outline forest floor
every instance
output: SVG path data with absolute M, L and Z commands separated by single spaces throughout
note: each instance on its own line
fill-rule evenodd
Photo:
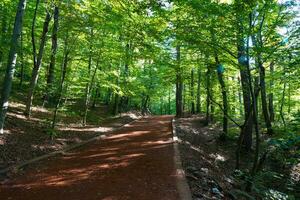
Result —
M 32 200 L 69 199 L 78 200 L 84 199 L 121 200 L 119 199 L 156 200 L 160 199 L 167 200 L 174 200 L 179 199 L 179 193 L 177 189 L 177 174 L 174 162 L 174 152 L 172 136 L 171 116 L 161 116 L 159 117 L 148 117 L 141 119 L 114 132 L 106 138 L 81 147 L 66 154 L 41 161 L 27 168 L 23 175 L 16 176 L 0 185 L 0 193 L 1 199 L 28 199 Z
M 231 173 L 234 171 L 235 157 L 235 152 L 236 144 L 231 141 L 225 142 L 218 139 L 221 133 L 220 129 L 217 125 L 205 126 L 204 123 L 204 117 L 194 116 L 193 117 L 176 119 L 175 124 L 177 134 L 179 138 L 179 147 L 181 155 L 183 168 L 185 170 L 187 179 L 194 199 L 204 200 L 215 199 L 231 199 L 228 192 L 234 187 L 235 183 Z M 247 161 L 243 160 L 243 165 L 248 165 Z M 246 160 L 251 161 L 251 158 Z
M 247 199 L 242 191 L 244 186 L 244 180 L 241 180 L 235 176 L 234 171 L 235 173 L 236 147 L 236 139 L 228 139 L 224 141 L 220 141 L 221 130 L 218 124 L 205 125 L 205 118 L 202 116 L 191 116 L 184 118 L 176 119 L 175 124 L 177 134 L 179 138 L 179 148 L 182 160 L 183 169 L 185 170 L 188 183 L 192 193 L 193 200 L 228 199 Z M 266 175 L 262 177 L 262 184 L 264 184 L 270 188 L 274 188 L 273 192 L 276 190 L 286 192 L 289 185 L 290 180 L 294 174 L 298 174 L 298 179 L 300 174 L 300 164 L 296 165 L 292 168 L 283 168 L 276 173 L 282 173 L 282 175 L 277 174 L 277 175 L 269 177 L 268 174 L 274 173 L 278 166 L 274 166 L 273 162 L 267 160 L 265 166 L 265 171 L 261 173 Z M 253 153 L 249 153 L 242 151 L 241 161 L 240 165 L 241 169 L 248 169 L 252 167 Z M 295 191 L 290 192 L 296 196 L 299 195 L 300 184 L 296 182 L 293 186 Z M 272 199 L 287 199 L 285 198 L 279 198 L 282 193 L 275 193 Z M 254 199 L 256 194 L 252 194 Z
M 10 105 L 9 111 L 7 115 L 6 125 L 4 134 L 0 136 L 0 169 L 2 169 L 51 152 L 61 150 L 71 145 L 77 144 L 89 139 L 111 131 L 128 123 L 138 118 L 138 113 L 126 113 L 115 117 L 109 116 L 107 106 L 102 105 L 95 108 L 90 111 L 88 121 L 86 126 L 82 126 L 82 118 L 77 114 L 59 114 L 57 126 L 54 133 L 54 139 L 52 140 L 50 136 L 50 127 L 52 116 L 53 115 L 51 110 L 41 107 L 35 106 L 32 110 L 32 114 L 30 118 L 26 118 L 23 113 L 25 109 L 25 105 L 17 101 L 13 101 Z M 78 108 L 73 110 L 78 110 L 79 105 L 74 105 Z

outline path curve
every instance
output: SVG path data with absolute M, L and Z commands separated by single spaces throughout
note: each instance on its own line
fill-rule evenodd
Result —
M 45 161 L 40 162 L 37 167 L 26 171 L 25 175 L 17 177 L 7 183 L 0 185 L 0 199 L 27 200 L 65 200 L 69 199 L 76 200 L 162 200 L 175 200 L 180 199 L 176 185 L 176 171 L 174 163 L 174 152 L 171 128 L 172 129 L 171 121 L 172 116 L 161 116 L 144 118 L 122 129 L 117 131 L 109 137 L 78 149 L 63 156 L 55 157 Z

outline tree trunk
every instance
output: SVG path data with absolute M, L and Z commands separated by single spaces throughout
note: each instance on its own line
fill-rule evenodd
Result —
M 241 117 L 244 116 L 243 107 L 242 97 L 241 86 L 241 81 L 239 76 L 238 79 L 238 93 L 239 107 L 239 112 Z
M 53 86 L 55 71 L 56 56 L 57 50 L 57 35 L 59 24 L 59 10 L 58 6 L 55 6 L 54 11 L 54 17 L 53 15 L 54 23 L 52 33 L 52 42 L 51 53 L 50 62 L 47 79 L 46 90 L 44 98 L 44 104 L 48 102 L 50 97 L 53 92 Z
M 142 109 L 142 115 L 145 115 L 147 112 L 148 108 L 147 105 L 148 107 L 149 95 L 146 95 L 146 97 L 143 102 Z
M 119 109 L 120 95 L 117 93 L 115 93 L 114 96 L 114 102 L 112 111 L 114 115 L 117 115 L 119 113 Z M 116 80 L 116 85 L 119 86 L 120 84 L 119 75 Z M 120 72 L 120 69 L 119 70 Z
M 92 108 L 95 108 L 96 106 L 97 98 L 98 98 L 100 94 L 100 90 L 98 86 L 95 91 L 94 98 L 93 99 Z
M 65 79 L 67 71 L 67 69 L 69 58 L 68 41 L 68 32 L 65 40 L 64 49 L 64 58 L 63 62 L 62 73 L 60 85 L 58 91 L 58 99 L 56 103 L 54 113 L 53 112 L 52 127 L 51 125 L 52 131 L 55 128 L 57 115 L 58 114 L 58 110 L 60 106 L 61 103 L 64 86 Z M 53 134 L 51 134 L 51 139 L 53 139 Z
M 163 99 L 164 98 L 160 97 L 160 115 L 163 115 Z
M 180 64 L 180 46 L 178 46 L 176 47 L 177 55 L 177 62 L 176 79 L 176 117 L 182 117 L 183 115 L 183 87 L 182 72 Z
M 228 106 L 227 93 L 225 83 L 223 76 L 223 72 L 219 70 L 217 70 L 218 77 L 219 83 L 221 87 L 222 96 L 223 106 L 223 132 L 222 136 L 223 138 L 227 136 L 228 130 L 228 117 L 227 119 L 228 113 Z M 219 61 L 218 56 L 215 57 L 217 65 L 220 66 L 220 62 Z
M 275 116 L 274 110 L 273 97 L 273 92 L 272 92 L 274 85 L 274 62 L 271 62 L 270 67 L 270 74 L 271 78 L 270 83 L 270 89 L 271 91 L 268 96 L 269 102 L 269 107 L 270 121 L 273 122 L 274 122 Z
M 217 70 L 218 80 L 221 87 L 222 98 L 223 104 L 223 132 L 221 137 L 224 138 L 227 136 L 228 130 L 228 117 L 227 119 L 228 113 L 228 104 L 227 93 L 224 79 L 223 75 L 224 71 L 224 67 L 221 64 L 219 60 L 218 54 L 215 48 L 214 51 L 215 61 L 217 66 Z M 215 43 L 217 42 L 214 32 L 213 28 L 211 31 L 212 42 Z
M 92 76 L 90 83 L 88 83 L 88 85 L 86 89 L 86 90 L 85 107 L 83 120 L 83 124 L 84 126 L 86 125 L 86 121 L 89 107 L 91 95 L 90 93 L 91 93 L 95 80 L 95 77 L 97 72 L 99 61 L 97 61 L 97 64 Z
M 15 69 L 16 62 L 17 58 L 17 50 L 18 44 L 21 34 L 23 21 L 23 17 L 26 5 L 26 0 L 20 0 L 18 4 L 18 6 L 15 19 L 13 32 L 10 45 L 10 49 L 8 59 L 7 65 L 6 72 L 4 79 L 1 98 L 0 117 L 0 134 L 3 134 L 4 121 L 5 121 L 6 114 L 8 107 L 8 102 L 11 90 L 12 85 L 12 81 Z
M 260 50 L 257 54 L 257 59 L 256 57 L 257 64 L 259 71 L 259 76 L 260 76 L 259 80 L 259 84 L 261 92 L 261 101 L 262 111 L 264 118 L 265 123 L 267 128 L 267 132 L 268 134 L 272 134 L 273 133 L 271 121 L 269 115 L 267 101 L 265 78 L 265 69 L 263 65 L 261 54 Z M 262 48 L 263 46 L 262 42 L 261 33 L 259 33 L 259 43 L 254 35 L 252 38 L 253 44 L 258 48 Z
M 191 93 L 191 114 L 195 114 L 195 107 L 194 92 L 194 67 L 191 71 L 191 87 L 190 85 L 191 89 L 190 87 Z
M 119 95 L 117 94 L 114 95 L 114 99 L 113 114 L 116 115 L 117 115 L 119 111 Z
M 34 34 L 37 8 L 38 8 L 39 0 L 37 0 L 36 8 L 33 21 L 32 30 L 32 42 L 33 46 L 34 62 L 34 67 L 32 71 L 31 79 L 27 98 L 26 105 L 25 115 L 29 117 L 31 113 L 31 109 L 34 93 L 35 88 L 38 80 L 39 72 L 41 68 L 42 60 L 43 57 L 44 49 L 46 42 L 46 38 L 47 36 L 49 23 L 51 19 L 51 15 L 47 10 L 46 16 L 43 27 L 43 31 L 41 37 L 41 41 L 39 51 L 37 56 L 36 57 L 35 39 Z
M 182 104 L 182 109 L 183 117 L 186 110 L 185 106 L 186 104 L 186 92 L 187 88 L 186 90 L 186 84 L 183 83 L 183 88 L 182 91 L 183 95 L 182 99 L 183 97 Z
M 90 100 L 90 93 L 92 89 L 91 87 L 94 81 L 94 77 L 95 77 L 98 66 L 98 61 L 97 59 L 97 64 L 94 72 L 92 76 L 92 81 L 91 79 L 90 81 L 91 76 L 91 72 L 93 56 L 93 48 L 94 30 L 92 26 L 90 29 L 89 53 L 88 62 L 88 82 L 86 83 L 85 96 L 84 108 L 83 119 L 82 123 L 84 127 L 86 124 L 86 123 L 88 111 Z M 91 83 L 89 82 L 91 81 Z
M 253 117 L 251 113 L 251 95 L 250 86 L 248 81 L 250 78 L 247 72 L 247 70 L 249 67 L 249 62 L 247 52 L 247 50 L 245 46 L 245 36 L 242 17 L 240 11 L 241 13 L 241 3 L 237 1 L 236 5 L 237 19 L 237 27 L 238 31 L 237 38 L 238 62 L 240 67 L 240 73 L 241 81 L 244 106 L 244 127 L 241 132 L 240 137 L 241 137 L 247 151 L 250 151 L 252 146 L 252 137 L 253 121 Z
M 201 113 L 201 69 L 202 68 L 198 67 L 198 71 L 197 86 L 197 96 L 196 109 L 196 113 L 199 113 L 197 114 Z
M 283 67 L 283 73 L 284 71 L 283 78 L 284 85 L 283 87 L 281 100 L 280 107 L 280 117 L 284 126 L 284 129 L 286 129 L 286 124 L 283 111 L 284 106 L 285 102 L 286 89 L 287 83 L 286 79 L 285 75 L 286 77 L 285 67 Z
M 265 84 L 265 68 L 261 65 L 263 64 L 259 62 L 260 76 L 260 80 L 261 98 L 262 108 L 263 114 L 267 129 L 267 133 L 270 134 L 274 133 L 273 132 L 271 121 L 269 115 L 267 101 L 266 89 Z
M 211 117 L 210 116 L 210 111 L 211 105 L 210 107 L 211 100 L 210 102 L 211 96 L 211 70 L 209 64 L 207 64 L 206 81 L 206 116 L 205 125 L 208 125 L 210 122 Z
M 168 114 L 171 115 L 171 89 L 169 89 L 168 98 Z

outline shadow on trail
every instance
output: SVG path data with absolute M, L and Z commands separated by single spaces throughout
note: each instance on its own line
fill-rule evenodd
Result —
M 178 195 L 176 189 L 176 182 L 174 165 L 173 160 L 173 147 L 171 129 L 171 116 L 164 116 L 162 117 L 152 117 L 141 120 L 116 132 L 111 136 L 60 157 L 53 158 L 47 161 L 40 162 L 34 169 L 28 170 L 25 175 L 18 177 L 4 185 L 0 186 L 0 195 L 4 199 L 93 199 L 157 199 L 178 199 Z

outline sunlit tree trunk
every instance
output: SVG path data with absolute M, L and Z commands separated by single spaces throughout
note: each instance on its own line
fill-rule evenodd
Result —
M 119 113 L 119 109 L 120 97 L 118 93 L 114 93 L 113 98 L 113 107 L 112 112 L 115 116 L 116 115 Z M 116 78 L 116 84 L 118 87 L 120 83 L 119 76 Z M 120 72 L 120 69 L 119 70 Z
M 95 77 L 99 66 L 99 58 L 97 59 L 96 66 L 93 73 L 92 72 L 93 51 L 94 45 L 93 47 L 94 31 L 93 26 L 90 30 L 89 52 L 88 61 L 88 80 L 86 84 L 85 97 L 84 107 L 83 118 L 83 126 L 87 125 L 86 124 L 87 116 L 90 102 L 91 94 L 92 89 L 93 89 Z
M 31 108 L 34 94 L 34 92 L 38 79 L 39 74 L 41 67 L 44 50 L 46 42 L 46 38 L 47 36 L 49 23 L 51 19 L 51 16 L 48 10 L 47 10 L 42 32 L 40 45 L 38 54 L 36 54 L 35 39 L 35 35 L 34 37 L 35 32 L 35 28 L 37 9 L 39 4 L 39 0 L 37 0 L 36 5 L 36 7 L 33 21 L 32 26 L 32 40 L 34 59 L 34 66 L 32 72 L 28 95 L 27 97 L 25 114 L 26 116 L 30 116 L 31 112 Z
M 91 96 L 91 92 L 93 88 L 94 84 L 97 71 L 99 63 L 99 61 L 97 61 L 97 63 L 91 78 L 90 82 L 87 84 L 89 84 L 86 89 L 85 104 L 84 114 L 83 119 L 83 124 L 85 127 L 87 120 L 86 122 L 87 118 L 89 107 Z
M 11 39 L 10 48 L 7 64 L 6 71 L 3 83 L 2 94 L 1 92 L 0 119 L 0 134 L 3 134 L 3 131 L 4 123 L 8 107 L 8 103 L 12 85 L 13 75 L 14 77 L 15 68 L 17 57 L 17 49 L 19 41 L 21 34 L 23 22 L 23 17 L 26 5 L 26 0 L 20 0 L 18 4 L 14 25 L 13 32 Z

